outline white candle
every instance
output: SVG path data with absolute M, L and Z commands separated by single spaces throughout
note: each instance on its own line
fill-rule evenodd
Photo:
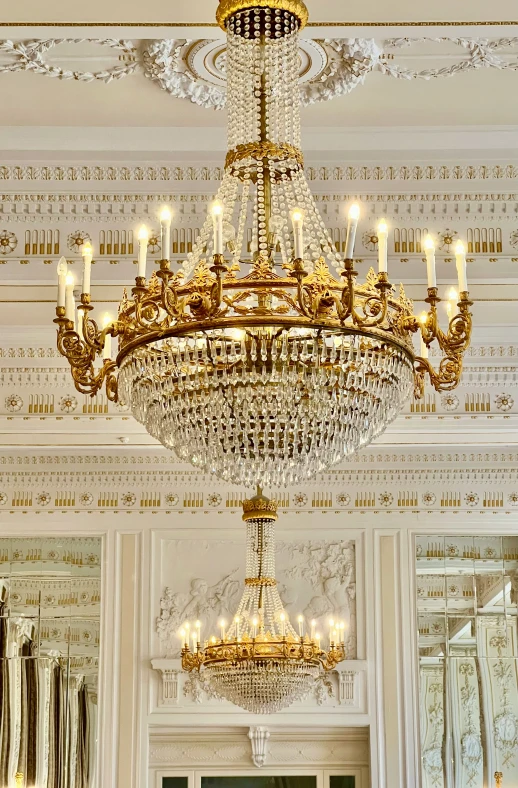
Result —
M 315 639 L 315 634 L 316 620 L 312 619 L 314 620 L 311 620 L 311 640 L 314 641 Z
M 93 252 L 91 244 L 89 242 L 85 242 L 82 247 L 83 267 L 83 271 L 82 294 L 90 294 L 91 271 L 91 267 Z
M 58 263 L 57 269 L 58 279 L 58 284 L 57 307 L 65 307 L 66 291 L 67 265 L 66 257 L 61 257 Z
M 162 210 L 160 217 L 161 231 L 162 259 L 169 261 L 170 259 L 170 250 L 171 246 L 170 239 L 170 232 L 172 215 L 170 210 L 167 207 Z
M 437 287 L 436 278 L 435 246 L 433 240 L 430 236 L 427 236 L 424 241 L 424 247 L 427 265 L 427 276 L 428 288 L 433 288 Z
M 197 635 L 197 642 L 201 642 L 201 623 L 200 621 L 196 621 L 195 624 Z
M 137 276 L 144 278 L 146 277 L 146 272 L 147 254 L 149 235 L 147 228 L 143 225 L 138 232 L 139 251 L 138 254 L 138 269 Z
M 329 621 L 329 629 L 330 627 L 329 638 L 331 644 L 333 641 L 334 622 L 333 618 L 332 620 L 331 618 Z
M 258 619 L 259 618 L 255 617 L 252 620 L 252 637 L 255 638 L 257 637 L 257 633 Z
M 456 262 L 458 281 L 459 293 L 467 292 L 468 288 L 467 284 L 466 261 L 466 253 L 464 245 L 462 241 L 458 241 L 455 248 Z
M 186 647 L 185 637 L 185 633 L 186 634 L 184 629 L 181 629 L 179 635 L 183 647 Z
M 70 272 L 66 277 L 65 309 L 65 317 L 70 321 L 75 324 L 75 303 L 73 291 L 74 285 L 74 277 Z
M 219 623 L 221 635 L 221 640 L 224 641 L 225 639 L 225 628 L 226 624 L 225 620 L 221 619 Z
M 377 227 L 378 247 L 378 266 L 379 273 L 387 272 L 388 258 L 388 227 L 385 220 L 381 220 Z
M 284 639 L 285 633 L 285 628 L 286 616 L 283 612 L 280 615 L 280 623 L 281 635 Z
M 297 620 L 298 622 L 298 627 L 299 637 L 303 638 L 304 632 L 304 619 L 302 615 L 299 615 Z
M 224 250 L 223 237 L 223 219 L 224 205 L 219 201 L 215 201 L 211 207 L 211 211 L 213 222 L 213 253 L 216 254 L 222 255 Z
M 303 232 L 304 214 L 300 209 L 294 209 L 291 214 L 292 225 L 293 229 L 294 249 L 294 259 L 303 259 L 304 251 L 304 236 Z
M 105 340 L 103 350 L 103 359 L 110 360 L 111 358 L 112 345 L 111 342 L 112 338 L 110 334 L 105 334 Z M 105 315 L 103 322 L 103 328 L 105 328 L 111 324 L 112 320 L 110 315 Z
M 346 244 L 345 259 L 353 259 L 355 240 L 360 210 L 359 205 L 355 203 L 350 208 L 348 214 L 348 220 Z
M 423 358 L 427 359 L 429 354 L 429 350 L 427 345 L 425 343 L 423 338 L 421 336 L 420 345 L 420 356 Z

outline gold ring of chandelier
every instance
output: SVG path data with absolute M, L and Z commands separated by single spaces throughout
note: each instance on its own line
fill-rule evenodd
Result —
M 260 8 L 266 8 L 272 10 L 277 10 L 286 11 L 294 15 L 299 20 L 299 30 L 301 30 L 306 26 L 309 16 L 307 8 L 302 0 L 220 0 L 216 15 L 216 21 L 224 31 L 227 27 L 227 21 L 238 12 L 248 10 Z

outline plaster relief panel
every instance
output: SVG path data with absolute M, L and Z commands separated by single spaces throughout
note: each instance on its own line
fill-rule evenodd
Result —
M 188 620 L 192 625 L 197 619 L 202 623 L 201 637 L 202 641 L 220 633 L 219 623 L 222 618 L 229 624 L 236 610 L 244 585 L 244 542 L 236 540 L 184 539 L 165 539 L 159 543 L 160 581 L 162 590 L 155 618 L 154 653 L 153 666 L 159 674 L 160 683 L 158 705 L 170 707 L 190 705 L 220 704 L 202 674 L 181 672 L 179 631 Z M 358 711 L 364 702 L 364 663 L 357 660 L 356 542 L 352 540 L 298 540 L 277 542 L 276 557 L 279 592 L 287 613 L 295 627 L 298 615 L 303 614 L 308 626 L 313 619 L 324 642 L 327 638 L 330 618 L 342 620 L 346 623 L 345 641 L 347 658 L 340 670 L 320 675 L 311 698 L 302 702 L 328 708 L 345 706 Z

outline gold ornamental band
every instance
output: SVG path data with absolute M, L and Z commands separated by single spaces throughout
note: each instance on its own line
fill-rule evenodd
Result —
M 283 10 L 292 13 L 299 21 L 299 29 L 303 29 L 307 24 L 309 16 L 307 8 L 302 0 L 220 0 L 216 15 L 217 22 L 222 29 L 226 31 L 226 23 L 230 17 L 239 11 L 243 10 L 259 8 L 268 8 L 272 10 Z
M 228 169 L 232 167 L 240 161 L 250 158 L 260 161 L 266 158 L 278 161 L 295 160 L 300 167 L 303 168 L 303 155 L 300 149 L 288 143 L 275 144 L 269 141 L 263 142 L 256 141 L 239 145 L 235 148 L 228 151 L 225 162 L 225 168 Z
M 245 578 L 245 585 L 250 586 L 258 587 L 259 586 L 268 587 L 272 587 L 277 585 L 276 579 L 272 577 L 262 577 L 258 578 L 254 577 L 252 578 Z

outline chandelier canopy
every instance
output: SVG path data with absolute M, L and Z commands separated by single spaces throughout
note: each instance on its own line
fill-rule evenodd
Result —
M 220 637 L 213 636 L 202 645 L 201 622 L 186 623 L 180 633 L 182 640 L 182 667 L 188 671 L 205 669 L 213 693 L 253 713 L 274 713 L 305 697 L 312 688 L 322 670 L 331 670 L 345 658 L 344 634 L 345 624 L 330 620 L 329 645 L 327 652 L 321 646 L 321 635 L 315 631 L 316 621 L 311 622 L 310 634 L 305 633 L 305 623 L 302 616 L 298 616 L 298 634 L 291 624 L 278 593 L 275 572 L 275 551 L 274 524 L 277 519 L 276 504 L 264 496 L 259 488 L 256 496 L 243 502 L 243 520 L 247 523 L 245 588 L 233 620 L 227 630 L 225 621 L 220 621 Z M 189 645 L 189 635 L 192 639 L 192 651 Z
M 73 285 L 66 285 L 66 261 L 58 266 L 58 348 L 70 361 L 77 390 L 94 395 L 105 384 L 108 399 L 124 401 L 148 432 L 180 458 L 224 480 L 250 486 L 259 481 L 268 487 L 300 482 L 333 465 L 378 437 L 398 414 L 413 391 L 422 395 L 425 374 L 438 391 L 456 387 L 472 329 L 464 249 L 456 250 L 459 279 L 458 313 L 451 318 L 447 332 L 440 330 L 433 240 L 424 245 L 428 266 L 428 312 L 417 318 L 402 286 L 396 296 L 387 274 L 388 227 L 384 221 L 378 226 L 379 271 L 369 271 L 364 282 L 358 283 L 353 257 L 359 210 L 354 204 L 349 212 L 345 261 L 337 251 L 310 192 L 304 172 L 300 140 L 298 77 L 298 35 L 308 16 L 302 0 L 221 0 L 216 18 L 227 34 L 228 144 L 224 177 L 198 239 L 182 264 L 172 271 L 170 255 L 170 213 L 162 213 L 162 259 L 158 271 L 146 280 L 147 233 L 141 230 L 138 274 L 130 296 L 123 294 L 117 319 L 108 319 L 101 329 L 91 317 L 90 288 L 91 246 L 83 246 L 84 271 L 79 326 L 74 325 Z M 428 346 L 436 339 L 444 355 L 437 370 L 428 361 Z M 411 336 L 420 331 L 422 339 L 420 356 L 415 352 Z M 118 337 L 118 351 L 112 359 L 111 338 Z M 100 369 L 94 365 L 98 354 L 104 359 Z

